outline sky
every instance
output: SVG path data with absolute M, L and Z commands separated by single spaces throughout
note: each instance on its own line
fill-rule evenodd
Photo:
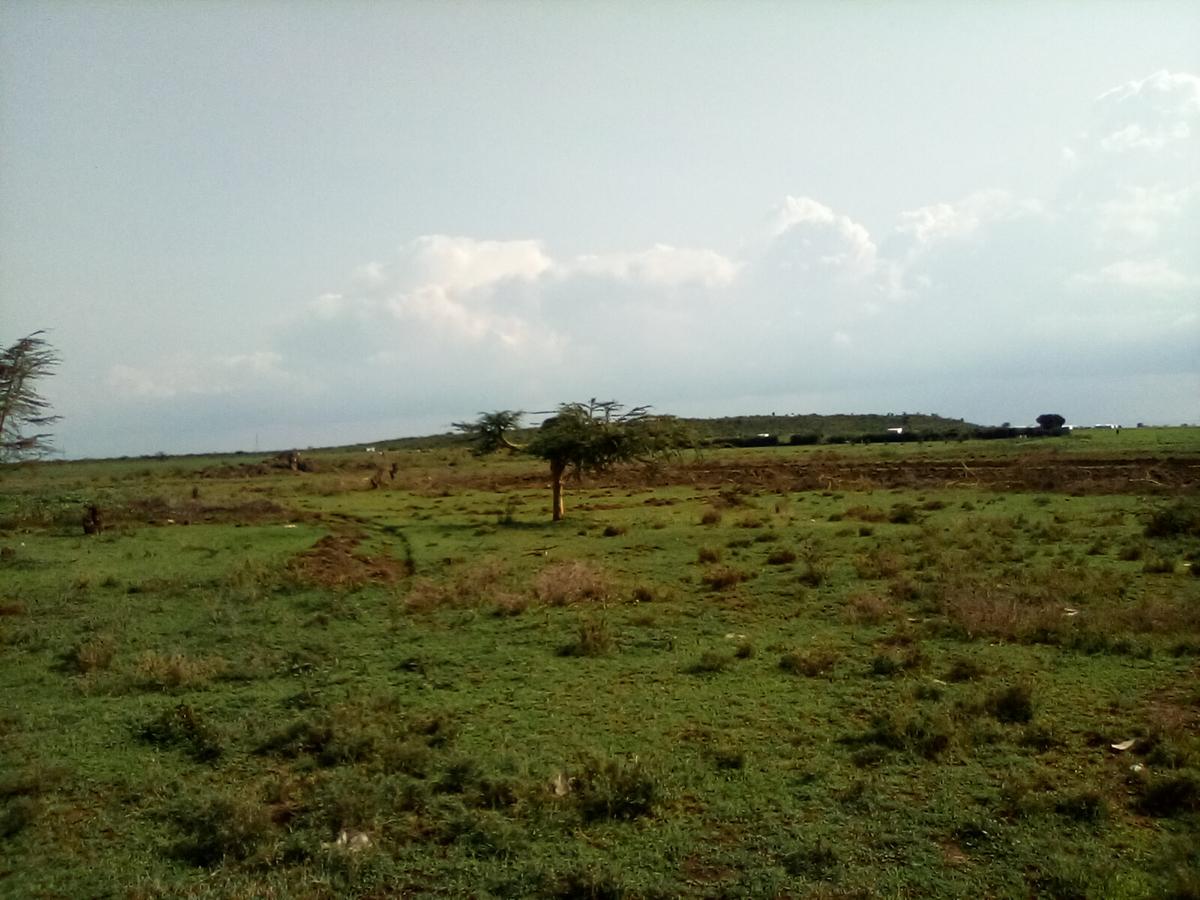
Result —
M 68 457 L 309 447 L 441 432 L 485 409 L 542 409 L 595 396 L 681 415 L 931 412 L 985 424 L 1025 424 L 1050 411 L 1076 424 L 1200 422 L 1200 3 L 1128 2 L 481 2 L 8 2 L 0 5 L 0 345 L 45 328 L 63 361 L 41 389 L 60 415 L 55 444 Z

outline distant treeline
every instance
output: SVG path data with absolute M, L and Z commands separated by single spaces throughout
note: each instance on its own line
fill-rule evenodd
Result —
M 764 447 L 788 445 L 793 446 L 825 444 L 864 444 L 980 440 L 1008 439 L 1023 437 L 1037 438 L 1058 437 L 1071 434 L 1069 428 L 1045 429 L 1038 427 L 984 427 L 976 426 L 946 430 L 904 430 L 900 432 L 890 431 L 829 435 L 809 432 L 803 433 L 793 433 L 785 439 L 783 435 L 774 434 L 740 435 L 707 438 L 704 442 L 707 446 L 726 447 Z

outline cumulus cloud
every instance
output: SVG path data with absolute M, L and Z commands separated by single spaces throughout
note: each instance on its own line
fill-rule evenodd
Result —
M 1086 288 L 1094 286 L 1113 286 L 1134 291 L 1173 292 L 1193 288 L 1200 284 L 1200 279 L 1188 276 L 1174 269 L 1163 258 L 1146 260 L 1121 260 L 1104 266 L 1097 271 L 1072 275 L 1069 280 L 1069 286 L 1076 288 Z
M 306 386 L 303 376 L 284 370 L 282 356 L 275 351 L 261 350 L 242 354 L 224 355 L 207 358 L 186 354 L 154 365 L 138 366 L 119 364 L 111 366 L 105 379 L 106 387 L 118 396 L 129 398 L 167 399 L 182 396 L 206 396 L 231 395 L 261 388 L 275 389 L 285 386 L 293 389 Z
M 560 268 L 561 276 L 567 278 L 577 274 L 670 288 L 694 285 L 711 288 L 729 285 L 737 275 L 741 265 L 714 251 L 707 249 L 678 248 L 663 244 L 657 244 L 647 249 L 633 252 L 598 255 L 581 255 Z
M 1094 127 L 1063 150 L 1064 173 L 1059 192 L 1039 199 L 992 187 L 898 212 L 892 226 L 874 235 L 851 215 L 805 195 L 787 195 L 735 252 L 660 244 L 617 252 L 560 256 L 541 240 L 428 235 L 402 245 L 391 258 L 366 262 L 349 273 L 343 285 L 299 305 L 289 326 L 266 350 L 208 360 L 187 359 L 156 367 L 114 366 L 108 381 L 114 391 L 152 399 L 186 395 L 233 395 L 247 384 L 302 385 L 314 402 L 335 403 L 373 421 L 451 419 L 491 405 L 541 407 L 575 397 L 603 395 L 691 410 L 717 411 L 750 397 L 843 397 L 851 388 L 902 401 L 905 386 L 927 398 L 967 397 L 972 380 L 1018 376 L 1032 384 L 1065 383 L 1098 372 L 1194 378 L 1200 320 L 1192 313 L 1200 284 L 1200 178 L 1183 157 L 1195 147 L 1200 78 L 1162 72 L 1103 93 L 1093 103 Z
M 769 218 L 765 236 L 758 244 L 766 249 L 758 265 L 801 273 L 820 272 L 844 278 L 859 278 L 871 275 L 876 266 L 877 249 L 867 229 L 844 214 L 840 214 L 812 198 L 787 196 Z
M 910 238 L 918 245 L 927 245 L 942 241 L 967 239 L 976 234 L 986 225 L 1036 215 L 1041 211 L 1041 204 L 1037 200 L 1017 198 L 1007 191 L 992 189 L 975 192 L 956 202 L 942 202 L 902 213 L 895 231 Z
M 1099 133 L 1095 139 L 1103 151 L 1111 153 L 1139 152 L 1156 152 L 1190 138 L 1200 115 L 1200 77 L 1189 74 L 1160 71 L 1144 79 L 1132 81 L 1109 90 L 1099 96 L 1094 105 L 1099 124 Z

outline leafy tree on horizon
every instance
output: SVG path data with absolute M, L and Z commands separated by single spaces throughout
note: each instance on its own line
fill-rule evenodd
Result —
M 1064 426 L 1066 421 L 1064 417 L 1058 414 L 1043 414 L 1038 416 L 1036 420 L 1039 426 L 1046 431 L 1054 431 L 1060 429 Z
M 51 374 L 60 361 L 58 354 L 42 336 L 46 332 L 39 330 L 19 340 L 0 352 L 0 461 L 43 455 L 51 451 L 50 434 L 45 431 L 26 435 L 25 428 L 43 428 L 59 420 L 60 416 L 49 414 L 50 404 L 34 389 L 38 380 Z
M 651 415 L 646 405 L 623 411 L 622 405 L 614 401 L 598 401 L 593 398 L 587 403 L 561 403 L 555 415 L 545 420 L 526 444 L 515 444 L 511 437 L 520 426 L 522 411 L 503 410 L 481 414 L 474 422 L 453 423 L 455 428 L 473 438 L 475 455 L 484 455 L 501 450 L 526 453 L 549 462 L 552 487 L 552 519 L 559 522 L 564 516 L 562 489 L 564 476 L 571 471 L 576 477 L 588 472 L 602 472 L 620 463 L 656 460 L 691 443 L 688 431 L 675 417 Z

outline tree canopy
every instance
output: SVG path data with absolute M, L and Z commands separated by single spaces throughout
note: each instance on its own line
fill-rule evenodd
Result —
M 0 352 L 0 461 L 43 455 L 51 450 L 50 434 L 46 432 L 27 433 L 26 429 L 41 429 L 58 421 L 60 417 L 49 413 L 50 405 L 36 390 L 36 384 L 39 379 L 52 374 L 59 361 L 58 355 L 44 338 L 45 331 L 37 331 L 19 340 Z
M 1064 426 L 1066 421 L 1064 417 L 1058 414 L 1042 414 L 1037 417 L 1036 421 L 1041 428 L 1046 431 L 1054 431 L 1060 429 Z
M 454 423 L 456 428 L 473 439 L 475 453 L 481 455 L 504 449 L 529 454 L 549 462 L 553 494 L 552 515 L 555 522 L 563 517 L 562 483 L 565 473 L 579 474 L 603 471 L 619 463 L 652 461 L 691 443 L 687 431 L 673 416 L 650 415 L 649 407 L 641 406 L 626 410 L 617 402 L 591 400 L 586 403 L 575 402 L 560 404 L 555 415 L 549 418 L 521 445 L 513 441 L 519 427 L 523 412 L 507 410 L 481 414 L 473 423 Z

